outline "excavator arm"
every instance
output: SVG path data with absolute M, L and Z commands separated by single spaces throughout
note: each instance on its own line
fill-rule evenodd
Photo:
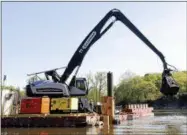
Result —
M 173 95 L 177 93 L 179 89 L 178 85 L 172 77 L 170 73 L 170 69 L 168 69 L 167 64 L 163 55 L 144 35 L 140 32 L 136 26 L 132 24 L 132 23 L 120 10 L 116 9 L 113 9 L 109 11 L 104 17 L 93 29 L 86 37 L 82 42 L 74 54 L 67 66 L 63 74 L 60 78 L 60 82 L 63 83 L 65 82 L 74 70 L 77 66 L 78 67 L 77 71 L 72 80 L 70 84 L 71 85 L 73 81 L 76 77 L 76 75 L 79 69 L 86 54 L 92 45 L 106 33 L 113 25 L 116 21 L 120 21 L 121 22 L 125 25 L 138 37 L 154 52 L 158 55 L 163 63 L 163 66 L 164 70 L 162 76 L 163 80 L 162 81 L 162 85 L 161 92 L 165 94 L 165 95 L 169 95 L 169 94 Z M 104 30 L 104 27 L 106 24 L 112 17 L 116 17 L 115 18 Z M 172 89 L 171 91 L 169 91 L 169 88 L 173 88 Z

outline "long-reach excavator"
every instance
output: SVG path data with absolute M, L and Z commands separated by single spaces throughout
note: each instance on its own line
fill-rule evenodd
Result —
M 26 86 L 26 91 L 28 96 L 33 96 L 37 97 L 39 96 L 60 97 L 65 97 L 84 96 L 88 94 L 88 92 L 87 83 L 85 78 L 77 78 L 76 76 L 78 72 L 84 58 L 86 54 L 92 45 L 106 33 L 113 25 L 116 21 L 120 21 L 121 22 L 125 25 L 138 37 L 155 53 L 159 56 L 163 64 L 162 82 L 161 85 L 160 92 L 167 96 L 168 95 L 172 95 L 172 96 L 177 94 L 179 90 L 179 86 L 175 80 L 172 76 L 171 72 L 172 70 L 168 68 L 169 64 L 165 61 L 165 58 L 161 52 L 142 34 L 138 29 L 120 10 L 116 9 L 111 9 L 104 17 L 93 29 L 86 37 L 80 45 L 76 51 L 65 69 L 65 70 L 61 77 L 56 71 L 59 69 L 53 69 L 49 71 L 45 71 L 43 72 L 46 76 L 47 80 L 41 80 L 30 83 Z M 65 83 L 71 74 L 75 69 L 76 68 L 77 68 L 75 73 L 70 82 L 69 85 Z M 112 17 L 116 18 L 111 22 L 104 28 L 106 24 Z M 49 80 L 49 75 L 52 79 L 53 80 Z

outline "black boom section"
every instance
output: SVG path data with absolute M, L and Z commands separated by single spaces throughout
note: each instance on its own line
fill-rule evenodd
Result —
M 114 10 L 109 11 L 105 16 L 93 29 L 86 37 L 82 42 L 72 57 L 67 67 L 64 72 L 64 73 L 61 77 L 61 82 L 63 82 L 64 83 L 76 67 L 81 65 L 82 62 L 86 54 L 92 45 L 106 33 L 116 21 L 120 21 L 125 25 L 138 37 L 153 51 L 159 56 L 163 63 L 164 69 L 167 69 L 167 63 L 166 63 L 163 55 L 148 39 L 140 32 L 136 26 L 132 24 L 132 23 L 121 11 L 117 9 L 112 9 Z M 115 17 L 117 19 L 112 22 L 101 32 L 101 31 L 105 25 L 111 17 Z
M 63 74 L 60 78 L 60 82 L 63 83 L 65 82 L 77 66 L 80 67 L 85 56 L 88 51 L 92 45 L 106 33 L 112 26 L 116 21 L 120 21 L 121 22 L 126 26 L 143 42 L 155 53 L 157 54 L 163 63 L 164 72 L 170 70 L 167 68 L 167 64 L 166 62 L 163 54 L 146 38 L 131 21 L 119 10 L 117 9 L 113 9 L 109 11 L 104 17 L 92 30 L 86 37 L 82 42 L 72 57 L 68 65 Z M 163 83 L 164 89 L 161 90 L 162 94 L 163 93 L 167 93 L 173 89 L 176 89 L 173 91 L 178 91 L 179 89 L 178 85 L 173 81 L 174 84 L 168 83 L 171 81 L 167 81 L 168 79 L 171 75 L 166 73 L 161 77 L 165 78 L 164 81 L 165 83 Z M 105 25 L 111 17 L 115 17 L 115 20 L 110 23 L 101 33 L 101 31 Z M 162 92 L 163 91 L 168 91 L 166 92 Z M 166 82 L 167 86 L 165 85 Z

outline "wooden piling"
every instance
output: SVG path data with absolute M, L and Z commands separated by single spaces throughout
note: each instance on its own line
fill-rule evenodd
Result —
M 110 126 L 109 117 L 108 115 L 103 115 L 102 117 L 104 125 L 104 127 L 108 128 Z

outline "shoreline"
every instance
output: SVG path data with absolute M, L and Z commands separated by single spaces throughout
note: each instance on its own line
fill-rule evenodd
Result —
M 187 109 L 154 109 L 153 112 L 155 115 L 156 116 L 170 115 L 172 116 L 173 115 L 177 116 L 176 115 L 180 116 L 178 115 L 187 116 Z
M 187 112 L 187 109 L 154 109 L 153 112 Z

